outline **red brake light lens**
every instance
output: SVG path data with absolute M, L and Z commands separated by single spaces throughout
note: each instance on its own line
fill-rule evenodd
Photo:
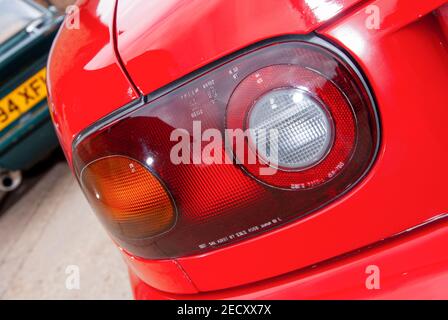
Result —
M 148 98 L 149 102 L 123 109 L 118 115 L 86 131 L 74 146 L 74 166 L 84 191 L 100 219 L 117 242 L 133 254 L 150 259 L 174 258 L 203 252 L 262 233 L 311 213 L 339 197 L 355 185 L 366 173 L 372 164 L 379 144 L 378 121 L 373 101 L 361 76 L 340 51 L 337 55 L 320 38 L 317 44 L 302 41 L 278 40 L 234 56 L 187 80 L 182 84 Z M 95 195 L 101 190 L 100 199 Z
M 270 120 L 280 117 L 276 122 L 285 128 L 279 132 L 280 137 L 284 136 L 283 142 L 280 138 L 278 146 L 285 150 L 279 153 L 279 169 L 274 175 L 260 175 L 262 162 L 245 165 L 246 169 L 254 176 L 270 185 L 288 189 L 305 189 L 317 186 L 333 178 L 343 167 L 349 159 L 355 146 L 356 127 L 355 123 L 356 119 L 349 102 L 335 84 L 314 70 L 309 70 L 304 66 L 283 64 L 266 67 L 255 72 L 244 79 L 235 90 L 229 102 L 227 124 L 229 128 L 246 130 L 248 126 L 243 122 L 247 115 L 251 116 L 249 110 L 257 99 L 266 92 L 270 101 L 263 108 L 270 111 L 265 117 L 264 126 L 268 125 Z M 275 98 L 271 93 L 278 91 L 281 87 L 280 92 L 291 91 L 302 96 L 293 101 L 294 95 L 285 101 L 285 97 Z M 288 114 L 282 104 L 291 109 L 295 107 L 296 115 Z M 302 161 L 305 165 L 288 165 L 288 159 L 292 159 L 292 164 Z M 255 148 L 246 148 L 248 153 L 256 152 Z M 247 160 L 251 155 L 246 155 Z M 281 166 L 286 161 L 286 165 Z

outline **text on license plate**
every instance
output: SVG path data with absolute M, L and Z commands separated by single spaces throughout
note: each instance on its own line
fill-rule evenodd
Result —
M 0 131 L 19 118 L 24 113 L 31 109 L 46 98 L 47 94 L 45 76 L 46 78 L 46 68 L 43 68 L 4 97 L 0 99 Z

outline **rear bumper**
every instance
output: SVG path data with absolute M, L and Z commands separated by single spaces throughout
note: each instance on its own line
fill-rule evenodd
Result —
M 135 299 L 287 299 L 448 299 L 448 255 L 446 249 L 448 245 L 448 217 L 444 215 L 433 221 L 397 236 L 351 254 L 273 279 L 264 281 L 251 285 L 218 291 L 188 295 L 179 295 L 162 292 L 151 287 L 142 281 L 134 274 L 130 272 L 131 283 Z M 372 288 L 373 282 L 380 285 L 378 289 Z M 371 273 L 375 269 L 375 276 Z

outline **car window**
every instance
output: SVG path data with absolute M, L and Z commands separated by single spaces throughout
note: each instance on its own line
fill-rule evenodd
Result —
M 0 45 L 2 44 L 19 32 L 25 29 L 28 24 L 34 20 L 44 15 L 44 12 L 33 6 L 33 5 L 22 0 L 0 0 Z

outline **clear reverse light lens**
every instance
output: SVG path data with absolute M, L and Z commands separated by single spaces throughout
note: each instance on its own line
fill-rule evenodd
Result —
M 320 162 L 327 154 L 331 146 L 333 138 L 333 125 L 330 116 L 325 107 L 308 93 L 303 90 L 295 88 L 284 88 L 271 91 L 264 95 L 255 103 L 250 112 L 248 123 L 250 130 L 251 145 L 271 146 L 270 134 L 260 134 L 275 129 L 278 133 L 278 156 L 278 168 L 285 171 L 306 169 Z M 266 152 L 275 148 L 271 147 L 256 150 L 263 161 L 269 159 Z

